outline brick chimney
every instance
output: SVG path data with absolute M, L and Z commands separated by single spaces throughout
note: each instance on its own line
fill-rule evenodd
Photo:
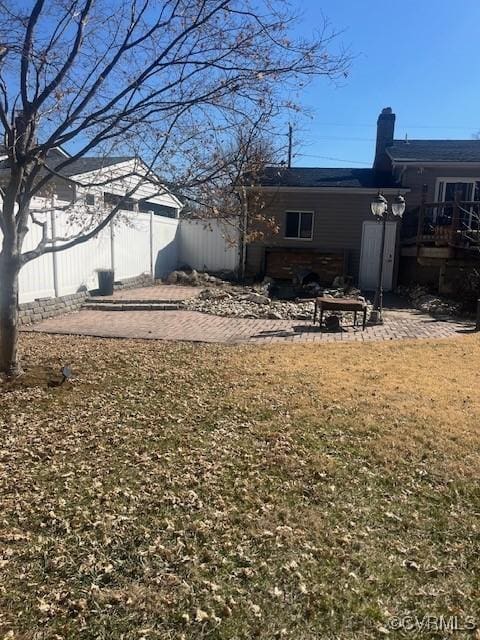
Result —
M 386 148 L 392 145 L 394 137 L 395 117 L 391 107 L 387 107 L 382 109 L 377 121 L 377 131 L 375 157 L 373 165 L 373 168 L 381 172 L 391 172 L 392 165 L 389 157 L 386 152 Z

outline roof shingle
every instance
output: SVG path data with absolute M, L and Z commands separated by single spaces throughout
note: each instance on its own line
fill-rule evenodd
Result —
M 65 167 L 61 170 L 61 173 L 66 176 L 72 176 L 94 171 L 100 170 L 107 167 L 134 159 L 133 157 L 124 156 L 116 157 L 90 157 L 86 156 L 78 159 Z
M 394 140 L 393 144 L 387 148 L 388 155 L 396 162 L 404 161 L 409 162 L 465 162 L 480 163 L 480 140 Z
M 59 174 L 67 178 L 98 170 L 134 159 L 133 157 L 124 156 L 120 157 L 89 157 L 87 156 L 74 161 L 62 168 L 58 170 Z M 66 158 L 53 153 L 48 157 L 47 164 L 52 170 L 57 171 L 57 166 L 64 162 Z M 0 161 L 0 177 L 7 175 L 10 164 L 9 160 L 6 158 Z M 41 176 L 45 175 L 46 170 L 42 170 L 39 175 Z
M 392 177 L 371 169 L 342 168 L 284 167 L 272 166 L 265 168 L 264 172 L 259 179 L 259 185 L 264 186 L 289 187 L 298 187 L 302 188 L 321 187 L 367 188 L 393 187 L 397 185 L 393 182 Z

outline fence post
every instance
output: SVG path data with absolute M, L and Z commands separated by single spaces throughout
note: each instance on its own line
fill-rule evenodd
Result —
M 110 237 L 111 259 L 111 268 L 113 272 L 115 269 L 115 240 L 114 225 L 113 218 L 110 222 Z
M 248 221 L 248 196 L 245 188 L 242 188 L 242 193 L 240 197 L 241 207 L 242 210 L 240 226 L 240 257 L 239 271 L 240 279 L 244 280 L 246 271 L 247 253 L 247 243 Z
M 52 246 L 55 247 L 56 245 L 56 214 L 55 210 L 56 204 L 56 196 L 52 194 L 51 201 L 51 207 L 50 218 L 51 224 Z M 56 298 L 59 297 L 58 268 L 57 254 L 54 250 L 52 253 L 53 285 L 54 285 L 54 293 Z
M 155 277 L 154 251 L 153 231 L 154 219 L 154 215 L 153 211 L 149 211 L 150 218 L 149 222 L 150 226 L 150 270 L 152 281 Z

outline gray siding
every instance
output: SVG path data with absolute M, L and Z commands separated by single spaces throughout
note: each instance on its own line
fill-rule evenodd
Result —
M 265 247 L 292 247 L 335 252 L 347 252 L 349 257 L 348 272 L 357 282 L 359 266 L 363 220 L 373 220 L 370 205 L 373 195 L 369 193 L 324 193 L 305 190 L 268 193 L 268 204 L 260 215 L 273 218 L 278 226 L 278 233 L 256 226 L 264 232 L 263 241 L 254 241 L 249 245 L 247 253 L 247 271 L 254 275 L 260 275 Z M 285 239 L 285 211 L 314 211 L 313 240 Z
M 396 174 L 401 176 L 401 180 L 402 186 L 411 190 L 406 196 L 407 210 L 413 209 L 421 204 L 423 186 L 426 185 L 426 200 L 429 202 L 434 202 L 436 197 L 436 180 L 441 177 L 476 178 L 480 178 L 480 168 L 455 168 L 455 164 L 450 166 L 436 167 L 409 167 L 401 174 L 396 169 Z

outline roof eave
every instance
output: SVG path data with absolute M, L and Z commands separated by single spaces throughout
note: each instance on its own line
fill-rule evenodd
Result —
M 438 161 L 415 159 L 398 159 L 400 158 L 392 159 L 393 166 L 406 165 L 412 166 L 431 167 L 449 167 L 453 166 L 461 168 L 480 168 L 480 161 Z
M 414 166 L 451 166 L 453 165 L 463 167 L 480 167 L 480 161 L 461 161 L 445 160 L 437 161 L 429 159 L 415 158 L 401 158 L 393 156 L 387 147 L 386 152 L 391 160 L 393 165 L 404 165 L 406 164 Z
M 77 173 L 72 174 L 67 177 L 73 178 L 77 176 L 84 176 L 85 174 L 102 172 L 112 168 L 130 162 L 136 158 L 130 158 L 119 162 L 112 163 L 92 169 L 91 168 Z
M 343 193 L 373 195 L 377 194 L 380 191 L 384 193 L 409 193 L 411 189 L 403 187 L 384 187 L 380 186 L 374 187 L 331 187 L 333 186 L 323 187 L 293 186 L 255 185 L 243 187 L 248 190 L 253 189 L 258 189 L 266 191 L 291 192 L 306 191 L 317 193 Z
M 146 164 L 143 160 L 136 158 L 129 158 L 129 159 L 114 163 L 96 169 L 80 172 L 64 178 L 74 181 L 76 177 L 84 176 L 89 173 L 94 174 L 125 164 L 134 161 L 138 162 L 140 166 L 148 171 L 152 171 Z M 175 195 L 171 191 L 168 187 L 162 184 L 164 191 L 163 193 L 169 196 L 177 205 L 178 210 L 181 211 L 185 206 L 183 202 Z M 121 175 L 117 178 L 121 180 Z M 112 179 L 112 182 L 116 181 Z

